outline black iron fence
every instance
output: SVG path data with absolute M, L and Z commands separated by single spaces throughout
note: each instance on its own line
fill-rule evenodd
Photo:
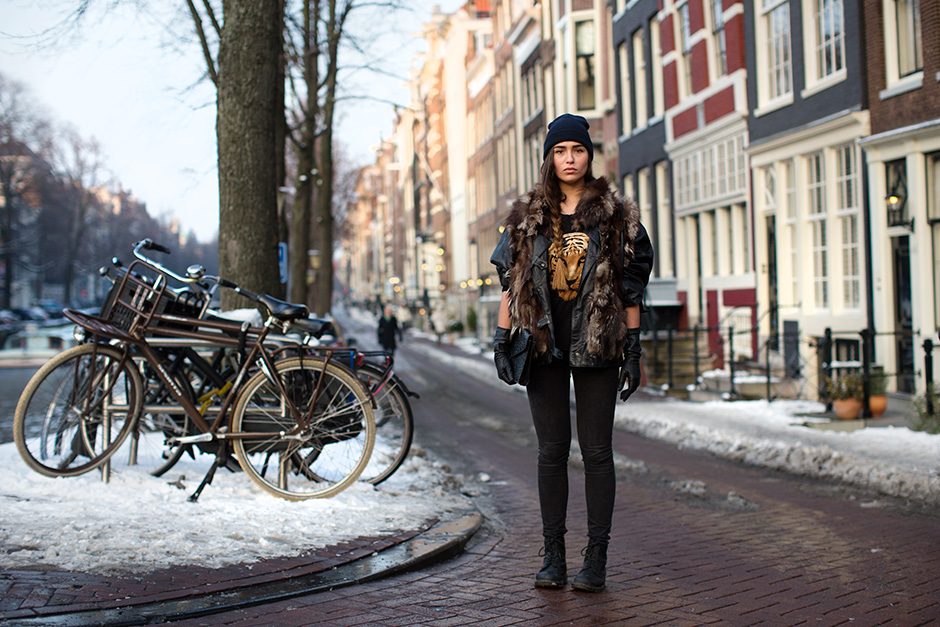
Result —
M 697 325 L 687 330 L 668 329 L 653 331 L 646 341 L 648 348 L 646 363 L 648 377 L 668 389 L 701 384 L 703 375 L 709 371 L 727 369 L 729 389 L 726 396 L 730 398 L 740 398 L 737 373 L 743 368 L 758 368 L 765 382 L 764 399 L 772 401 L 785 394 L 801 397 L 805 387 L 815 391 L 831 410 L 825 383 L 827 377 L 837 377 L 850 371 L 862 374 L 864 389 L 864 416 L 870 417 L 869 403 L 873 376 L 909 377 L 912 385 L 915 372 L 886 372 L 874 362 L 874 339 L 880 335 L 900 337 L 905 332 L 877 333 L 869 329 L 853 332 L 834 332 L 827 327 L 822 337 L 804 336 L 795 324 L 788 324 L 759 343 L 754 340 L 758 337 L 758 324 L 741 326 L 732 323 L 710 327 Z M 923 370 L 927 390 L 933 385 L 932 339 L 923 341 Z M 815 350 L 817 370 L 806 369 L 802 346 Z M 932 397 L 927 393 L 927 413 L 933 416 L 938 408 L 933 406 Z M 772 355 L 779 356 L 772 363 Z

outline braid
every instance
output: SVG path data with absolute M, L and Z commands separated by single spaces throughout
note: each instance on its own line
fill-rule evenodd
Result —
M 550 255 L 557 256 L 561 253 L 563 242 L 563 237 L 561 217 L 561 203 L 564 199 L 554 168 L 553 157 L 549 153 L 543 162 L 541 169 L 542 191 L 550 210 L 553 240 L 549 251 Z
M 556 257 L 560 255 L 563 243 L 563 235 L 561 213 L 560 211 L 553 207 L 551 215 L 551 222 L 553 238 L 549 251 L 551 257 Z

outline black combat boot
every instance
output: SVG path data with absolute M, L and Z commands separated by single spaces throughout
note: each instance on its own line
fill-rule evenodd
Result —
M 542 588 L 563 588 L 567 582 L 567 573 L 565 543 L 563 538 L 545 538 L 543 568 L 536 574 L 535 587 Z
M 601 591 L 605 588 L 607 553 L 607 543 L 591 540 L 583 552 L 584 560 L 582 569 L 573 582 L 573 588 L 579 591 L 596 593 Z

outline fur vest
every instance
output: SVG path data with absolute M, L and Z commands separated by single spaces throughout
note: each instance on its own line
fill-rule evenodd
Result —
M 627 332 L 626 307 L 635 303 L 627 302 L 629 265 L 634 256 L 634 241 L 640 228 L 638 207 L 632 201 L 626 202 L 614 192 L 604 177 L 587 184 L 574 215 L 574 230 L 588 234 L 589 241 L 578 294 L 572 314 L 572 333 L 569 357 L 571 366 L 600 366 L 621 361 Z M 559 355 L 554 349 L 554 325 L 551 319 L 548 250 L 553 238 L 550 206 L 540 186 L 514 202 L 506 221 L 503 236 L 491 260 L 497 266 L 504 289 L 509 289 L 511 325 L 528 329 L 534 334 L 537 360 L 544 363 Z M 640 295 L 648 279 L 648 270 L 639 288 Z

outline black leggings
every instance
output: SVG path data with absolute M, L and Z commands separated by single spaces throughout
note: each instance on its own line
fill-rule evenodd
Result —
M 569 389 L 569 372 L 574 381 L 578 438 L 584 463 L 588 534 L 590 540 L 604 542 L 609 541 L 616 485 L 612 448 L 612 434 L 619 370 L 617 366 L 597 368 L 570 368 L 566 360 L 544 365 L 533 365 L 527 390 L 528 399 L 538 440 L 538 485 L 544 537 L 559 538 L 565 534 L 568 493 L 567 467 L 572 434 Z

